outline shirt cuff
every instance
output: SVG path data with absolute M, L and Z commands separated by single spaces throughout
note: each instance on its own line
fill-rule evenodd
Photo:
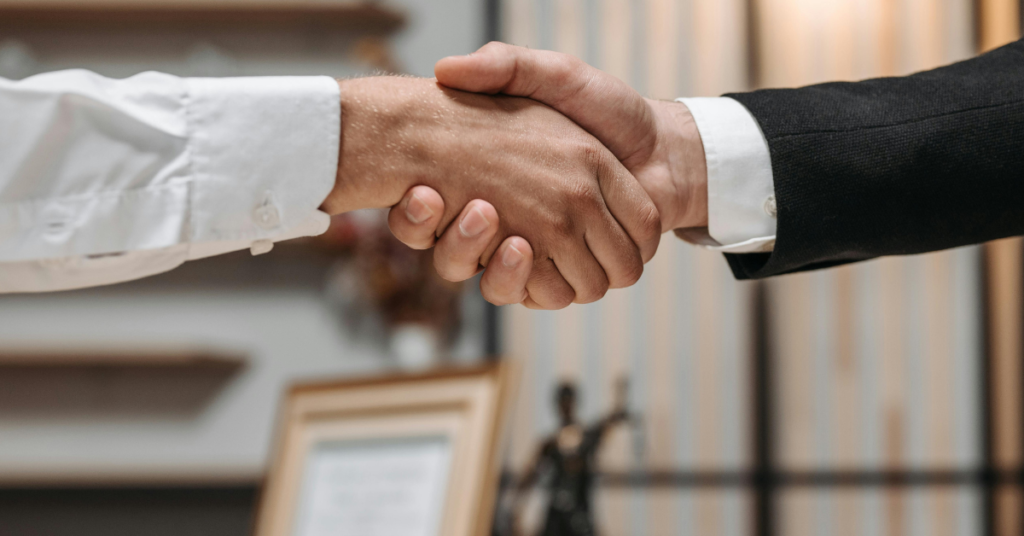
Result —
M 189 141 L 190 160 L 193 168 L 190 222 L 191 244 L 212 243 L 248 245 L 260 241 L 274 241 L 294 236 L 294 229 L 302 227 L 318 234 L 326 231 L 327 216 L 317 210 L 334 186 L 337 173 L 340 135 L 340 92 L 335 80 L 328 77 L 265 77 L 259 78 L 187 78 Z M 206 251 L 191 257 L 208 256 Z
M 776 211 L 770 153 L 767 142 L 754 117 L 739 102 L 727 97 L 677 99 L 689 109 L 701 136 L 707 162 L 708 182 L 708 228 L 680 230 L 676 234 L 685 240 L 702 245 L 710 249 L 730 253 L 764 252 L 773 250 L 776 231 Z

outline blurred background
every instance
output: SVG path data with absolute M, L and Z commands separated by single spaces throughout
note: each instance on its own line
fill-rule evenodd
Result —
M 0 297 L 0 535 L 247 535 L 272 444 L 277 407 L 285 385 L 298 380 L 473 363 L 502 356 L 521 358 L 527 364 L 512 424 L 504 482 L 510 487 L 520 478 L 542 439 L 557 428 L 553 392 L 563 380 L 577 384 L 581 419 L 591 422 L 611 412 L 619 379 L 628 378 L 629 423 L 616 427 L 601 450 L 596 509 L 602 535 L 684 535 L 1024 535 L 1024 397 L 1024 255 L 1017 240 L 756 282 L 734 282 L 722 257 L 666 237 L 639 284 L 592 304 L 549 313 L 485 305 L 474 281 L 454 286 L 438 280 L 426 256 L 395 245 L 377 211 L 338 217 L 326 236 L 282 245 L 257 259 L 246 252 L 193 263 L 163 276 L 103 289 L 49 295 Z M 184 76 L 313 75 L 353 76 L 382 70 L 429 76 L 437 58 L 471 52 L 490 39 L 571 53 L 629 82 L 645 95 L 662 99 L 909 73 L 969 57 L 1019 37 L 1021 12 L 1019 0 L 323 0 L 224 0 L 217 11 L 195 9 L 206 0 L 161 0 L 159 17 L 135 8 L 157 0 L 0 0 L 0 77 L 15 79 L 56 69 L 87 68 L 115 78 L 153 69 Z M 522 528 L 532 534 L 543 515 L 544 493 L 537 490 L 529 500 Z M 273 6 L 272 17 L 251 6 Z

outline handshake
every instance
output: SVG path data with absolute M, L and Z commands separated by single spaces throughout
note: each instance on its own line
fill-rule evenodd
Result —
M 703 146 L 693 119 L 684 104 L 645 99 L 623 82 L 568 55 L 491 43 L 470 56 L 444 58 L 435 66 L 436 81 L 404 77 L 376 77 L 339 81 L 342 106 L 342 137 L 336 186 L 321 208 L 332 214 L 367 207 L 390 207 L 389 226 L 398 239 L 415 249 L 435 248 L 434 261 L 439 275 L 451 281 L 467 280 L 483 269 L 481 289 L 486 300 L 499 305 L 521 303 L 530 308 L 553 309 L 599 300 L 609 289 L 631 286 L 641 277 L 644 264 L 653 257 L 664 230 L 707 226 L 707 173 Z

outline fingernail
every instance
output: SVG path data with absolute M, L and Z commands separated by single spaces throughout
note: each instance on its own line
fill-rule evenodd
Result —
M 419 224 L 427 220 L 435 214 L 433 212 L 430 207 L 414 192 L 407 206 L 405 211 L 408 219 L 415 224 Z
M 474 207 L 462 220 L 459 225 L 460 231 L 464 237 L 474 237 L 478 235 L 488 228 L 490 224 L 479 209 Z
M 502 256 L 502 261 L 503 265 L 509 268 L 515 268 L 522 261 L 524 257 L 523 253 L 510 244 L 505 250 Z

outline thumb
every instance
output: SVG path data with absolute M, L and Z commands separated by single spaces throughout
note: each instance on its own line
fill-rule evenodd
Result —
M 439 83 L 450 88 L 471 92 L 489 94 L 501 93 L 514 77 L 512 58 L 496 45 L 507 46 L 502 43 L 492 42 L 472 54 L 460 56 L 452 56 L 441 59 L 435 65 L 435 76 Z
M 527 97 L 552 107 L 571 119 L 593 135 L 629 168 L 646 161 L 653 149 L 656 135 L 653 113 L 644 98 L 620 79 L 593 67 L 573 56 L 556 52 L 529 49 L 493 41 L 471 55 L 444 58 L 435 65 L 435 75 L 439 83 L 454 89 L 482 93 L 501 93 L 512 96 Z

